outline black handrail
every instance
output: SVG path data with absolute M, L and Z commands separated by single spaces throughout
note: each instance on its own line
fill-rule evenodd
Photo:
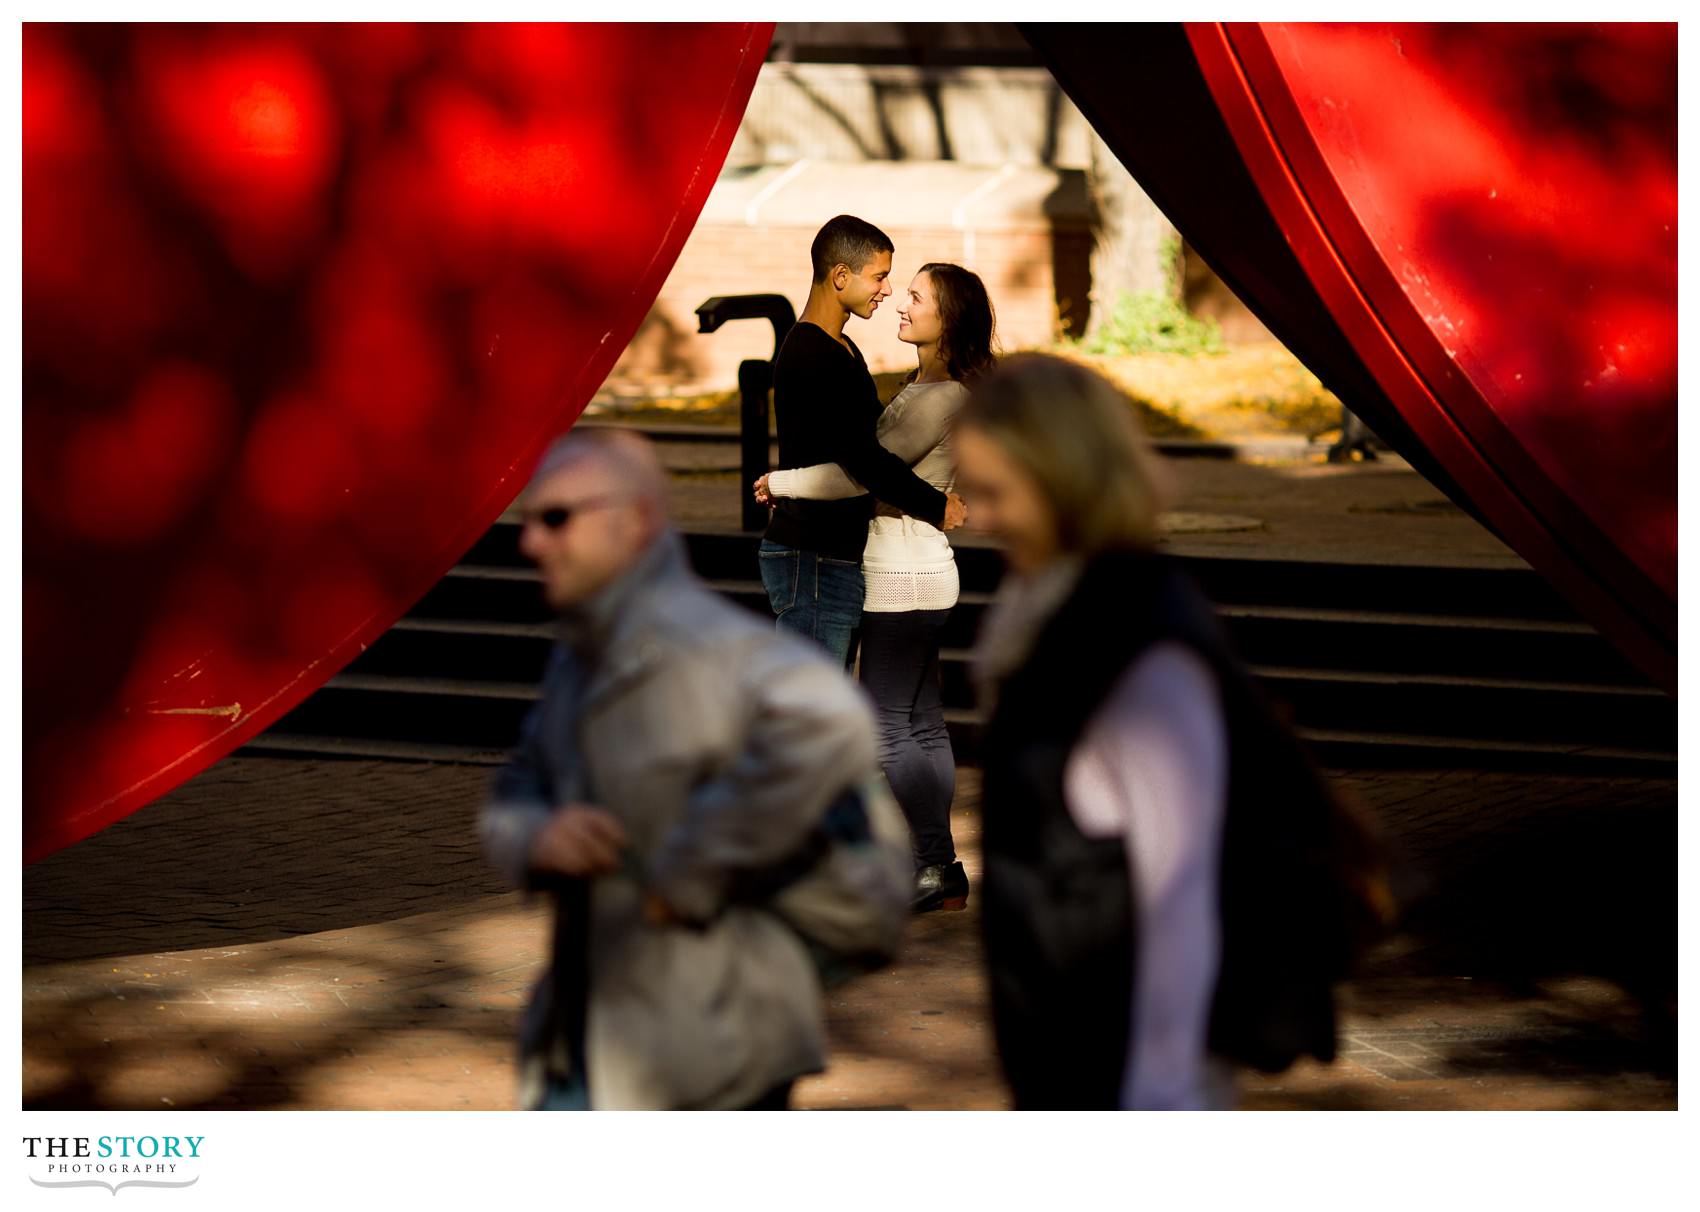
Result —
M 756 479 L 769 471 L 769 392 L 772 385 L 773 361 L 751 359 L 740 362 L 738 378 L 740 395 L 741 475 L 738 487 L 742 504 L 742 525 L 747 532 L 765 530 L 769 511 L 755 500 L 750 487 Z M 774 329 L 774 358 L 796 319 L 792 305 L 784 296 L 768 293 L 712 297 L 696 308 L 700 333 L 712 333 L 729 321 L 744 319 L 767 319 Z

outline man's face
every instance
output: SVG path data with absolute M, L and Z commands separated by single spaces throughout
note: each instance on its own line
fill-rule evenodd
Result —
M 881 301 L 892 294 L 892 287 L 889 281 L 892 267 L 892 252 L 886 251 L 877 254 L 856 272 L 841 264 L 836 270 L 834 280 L 840 300 L 847 310 L 864 319 L 871 318 Z
M 519 507 L 525 518 L 519 544 L 522 553 L 536 564 L 543 578 L 544 596 L 551 608 L 558 611 L 582 603 L 618 578 L 642 553 L 648 539 L 643 506 L 625 498 L 607 470 L 586 459 L 540 479 L 527 488 Z

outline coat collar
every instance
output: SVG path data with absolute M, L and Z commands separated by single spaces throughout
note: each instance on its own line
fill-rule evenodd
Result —
M 1058 558 L 1028 577 L 1010 572 L 1002 579 L 991 607 L 984 618 L 970 662 L 979 706 L 988 713 L 994 708 L 1001 684 L 1026 661 L 1042 630 L 1075 589 L 1084 570 L 1084 561 L 1072 555 Z
M 586 602 L 561 613 L 559 635 L 589 674 L 583 702 L 584 707 L 642 675 L 661 656 L 661 646 L 653 637 L 670 603 L 677 601 L 692 579 L 682 539 L 672 528 L 665 529 L 619 578 Z

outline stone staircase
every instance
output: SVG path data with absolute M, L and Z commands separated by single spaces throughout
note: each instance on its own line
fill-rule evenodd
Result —
M 1188 556 L 1183 561 L 1218 606 L 1241 655 L 1276 699 L 1285 703 L 1319 760 L 1336 769 L 1432 767 L 1673 776 L 1676 757 L 1676 702 L 1651 685 L 1529 569 L 1347 564 L 1228 556 Z M 553 626 L 535 577 L 517 551 L 518 520 L 503 518 L 412 610 L 344 671 L 248 747 L 249 751 L 494 763 L 515 739 L 552 640 Z M 1001 571 L 996 550 L 970 540 L 956 545 L 964 593 L 944 633 L 943 671 L 945 700 L 959 761 L 975 761 L 980 721 L 974 710 L 967 669 L 968 650 Z M 686 536 L 693 565 L 716 589 L 765 618 L 769 608 L 756 575 L 756 535 L 706 532 Z

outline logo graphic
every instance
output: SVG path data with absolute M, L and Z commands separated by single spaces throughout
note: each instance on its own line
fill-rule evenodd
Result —
M 135 1136 L 65 1137 L 22 1137 L 26 1158 L 45 1161 L 45 1177 L 29 1174 L 30 1183 L 41 1188 L 100 1187 L 115 1195 L 124 1188 L 186 1188 L 197 1184 L 201 1175 L 189 1173 L 200 1159 L 204 1136 Z
M 182 1188 L 191 1186 L 199 1181 L 199 1175 L 187 1181 L 167 1181 L 136 1179 L 121 1181 L 115 1184 L 96 1179 L 45 1182 L 30 1175 L 30 1180 L 35 1186 L 47 1188 L 102 1187 L 107 1189 L 114 1195 L 121 1189 L 129 1187 Z

